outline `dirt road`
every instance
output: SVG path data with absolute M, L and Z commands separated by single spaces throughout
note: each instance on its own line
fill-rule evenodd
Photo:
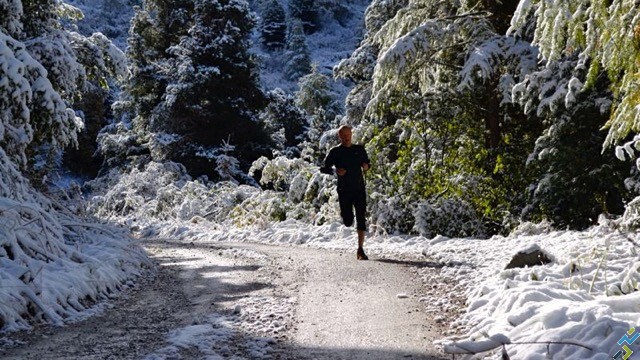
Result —
M 44 327 L 29 333 L 13 334 L 14 345 L 0 351 L 1 359 L 339 359 L 445 359 L 431 343 L 443 335 L 443 324 L 435 321 L 424 310 L 426 304 L 419 302 L 421 295 L 433 290 L 425 288 L 417 274 L 419 268 L 438 271 L 437 266 L 424 259 L 374 259 L 367 261 L 356 261 L 354 252 L 330 251 L 299 247 L 283 247 L 243 243 L 188 244 L 169 241 L 145 242 L 145 246 L 158 264 L 157 271 L 124 296 L 110 304 L 111 308 L 87 320 L 60 328 Z

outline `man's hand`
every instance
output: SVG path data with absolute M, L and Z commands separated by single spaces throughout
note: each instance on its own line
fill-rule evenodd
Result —
M 343 176 L 346 174 L 347 170 L 344 168 L 337 168 L 336 171 L 337 175 L 339 176 Z
M 361 165 L 362 169 L 366 172 L 370 168 L 369 165 L 369 164 L 363 162 Z

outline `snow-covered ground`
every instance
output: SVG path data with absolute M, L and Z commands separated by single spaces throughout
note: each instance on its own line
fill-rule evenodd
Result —
M 623 348 L 618 342 L 640 319 L 640 292 L 637 292 L 640 266 L 636 245 L 632 242 L 637 236 L 618 232 L 612 223 L 604 220 L 602 224 L 584 232 L 562 231 L 549 231 L 546 226 L 525 224 L 510 237 L 497 236 L 487 240 L 410 237 L 406 236 L 371 236 L 365 245 L 371 255 L 388 257 L 422 254 L 439 262 L 444 276 L 454 280 L 455 285 L 450 291 L 467 297 L 467 313 L 454 321 L 448 338 L 443 337 L 440 343 L 446 351 L 454 353 L 481 352 L 506 344 L 506 352 L 514 359 L 607 359 Z M 147 230 L 156 235 L 174 237 L 187 241 L 243 241 L 298 245 L 334 249 L 354 249 L 355 232 L 337 223 L 321 226 L 311 226 L 288 220 L 259 229 L 210 226 L 206 223 L 192 224 L 175 224 Z M 551 257 L 552 262 L 546 265 L 504 270 L 506 266 L 520 249 L 530 248 L 533 244 Z M 434 309 L 444 304 L 424 294 Z M 629 344 L 631 350 L 639 346 Z

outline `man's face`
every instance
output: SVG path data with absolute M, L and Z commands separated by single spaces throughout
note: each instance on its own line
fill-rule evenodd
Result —
M 349 146 L 351 145 L 352 131 L 352 130 L 348 128 L 344 128 L 340 130 L 338 134 L 340 141 L 342 145 Z

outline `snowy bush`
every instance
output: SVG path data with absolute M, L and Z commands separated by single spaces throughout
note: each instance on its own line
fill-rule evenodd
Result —
M 144 218 L 154 217 L 158 219 L 179 218 L 178 213 L 182 214 L 184 219 L 191 213 L 179 210 L 191 201 L 198 201 L 202 199 L 202 195 L 207 191 L 206 187 L 189 186 L 185 187 L 186 183 L 191 180 L 183 166 L 179 164 L 170 162 L 164 163 L 150 162 L 144 169 L 140 170 L 134 168 L 128 173 L 120 173 L 114 169 L 106 176 L 87 183 L 86 189 L 97 195 L 91 199 L 89 211 L 102 218 L 125 218 L 129 216 Z
M 440 198 L 441 199 L 429 200 L 420 202 L 414 207 L 413 214 L 415 221 L 414 230 L 421 235 L 430 238 L 440 235 L 451 237 L 481 237 L 485 236 L 482 223 L 472 205 L 462 199 Z
M 256 226 L 260 228 L 266 227 L 271 223 L 286 220 L 287 216 L 287 208 L 286 200 L 283 194 L 271 191 L 261 191 L 234 207 L 229 215 L 233 224 L 237 226 Z
M 270 160 L 265 157 L 261 157 L 253 163 L 250 169 L 250 175 L 254 175 L 257 171 L 261 171 L 261 176 L 260 183 L 264 185 L 271 185 L 277 190 L 283 190 L 287 191 L 296 175 L 304 169 L 311 165 L 301 159 L 290 159 L 284 156 L 279 156 L 271 160 Z
M 462 199 L 440 198 L 426 200 L 415 202 L 409 202 L 398 196 L 388 196 L 374 191 L 370 196 L 369 207 L 371 214 L 371 220 L 375 233 L 392 234 L 418 234 L 431 239 L 437 235 L 451 237 L 481 237 L 486 236 L 482 222 L 473 206 Z
M 539 223 L 523 222 L 516 227 L 510 234 L 510 236 L 517 236 L 538 235 L 548 233 L 552 231 L 552 225 L 547 221 L 543 221 Z
M 125 72 L 123 55 L 107 38 L 98 34 L 88 38 L 63 30 L 59 16 L 79 16 L 75 10 L 57 1 L 24 2 L 16 1 L 0 1 L 0 315 L 0 328 L 7 331 L 30 328 L 34 324 L 45 322 L 59 324 L 79 316 L 90 306 L 113 295 L 118 290 L 129 285 L 147 262 L 145 254 L 122 229 L 97 223 L 92 219 L 81 218 L 62 201 L 50 198 L 35 190 L 26 177 L 44 181 L 46 173 L 37 173 L 58 162 L 64 147 L 77 144 L 77 131 L 84 126 L 72 106 L 91 80 L 106 82 L 106 76 L 120 76 Z M 69 204 L 77 210 L 79 204 Z
M 369 207 L 373 223 L 376 227 L 375 231 L 378 233 L 390 234 L 401 233 L 409 233 L 412 229 L 414 225 L 414 218 L 408 205 L 398 196 L 387 197 L 385 194 L 375 192 L 371 194 L 371 199 Z
M 630 230 L 635 230 L 640 228 L 640 197 L 637 197 L 626 205 L 625 211 L 623 215 L 621 224 L 625 229 Z
M 150 227 L 159 222 L 189 221 L 200 217 L 217 224 L 233 224 L 238 226 L 263 225 L 267 223 L 286 219 L 289 206 L 285 194 L 269 191 L 263 191 L 256 187 L 237 184 L 229 181 L 216 183 L 195 181 L 190 178 L 182 165 L 170 162 L 164 163 L 151 162 L 141 170 L 133 169 L 126 173 L 119 174 L 115 169 L 107 176 L 87 183 L 86 188 L 96 195 L 90 201 L 90 211 L 99 217 L 137 225 L 139 230 L 145 230 L 139 227 Z
M 263 185 L 271 185 L 277 190 L 284 191 L 284 195 L 273 194 L 287 201 L 285 218 L 292 218 L 314 224 L 321 224 L 339 219 L 339 213 L 337 206 L 336 182 L 334 177 L 321 174 L 318 167 L 302 159 L 289 159 L 280 155 L 272 160 L 263 157 L 254 162 L 250 172 L 262 171 L 262 177 L 260 181 Z

